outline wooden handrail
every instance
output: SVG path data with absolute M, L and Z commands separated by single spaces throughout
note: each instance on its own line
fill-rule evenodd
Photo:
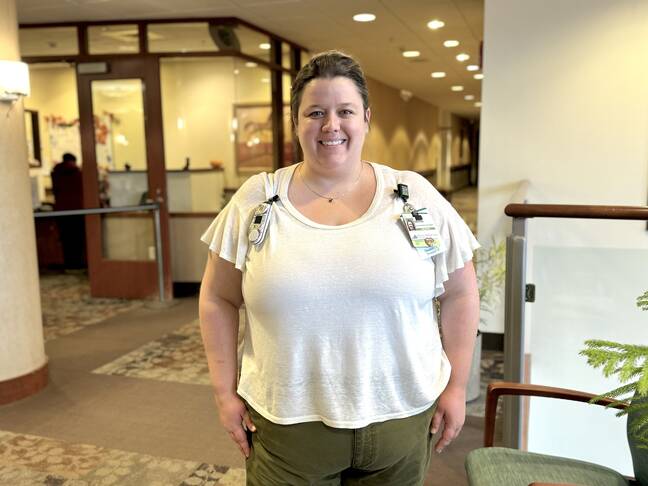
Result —
M 554 218 L 608 219 L 627 220 L 643 220 L 648 221 L 648 206 L 615 206 L 593 205 L 569 205 L 547 204 L 508 204 L 505 208 L 505 214 L 512 217 L 523 218 L 543 217 Z
M 484 447 L 492 447 L 494 442 L 494 437 L 497 403 L 500 396 L 505 395 L 543 397 L 561 399 L 580 402 L 588 402 L 597 395 L 569 389 L 528 384 L 524 384 L 511 382 L 493 382 L 488 385 L 485 410 Z M 604 398 L 594 404 L 619 409 L 624 409 L 628 406 L 626 402 Z

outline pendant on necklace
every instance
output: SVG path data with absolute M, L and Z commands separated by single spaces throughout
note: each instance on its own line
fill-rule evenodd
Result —
M 329 203 L 333 203 L 333 198 L 329 198 L 328 201 Z

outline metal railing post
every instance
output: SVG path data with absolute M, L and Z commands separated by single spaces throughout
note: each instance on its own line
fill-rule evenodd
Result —
M 160 302 L 165 302 L 164 274 L 164 270 L 162 254 L 162 246 L 160 212 L 160 206 L 158 202 L 154 204 L 147 204 L 136 206 L 126 206 L 103 208 L 96 208 L 69 210 L 45 211 L 33 212 L 34 218 L 61 217 L 80 215 L 92 215 L 122 213 L 145 211 L 153 211 L 154 221 L 154 230 L 156 257 L 159 297 Z
M 522 382 L 524 377 L 524 317 L 526 274 L 526 218 L 514 218 L 512 234 L 507 238 L 506 259 L 505 327 L 504 342 L 504 377 L 505 381 Z M 505 397 L 504 403 L 503 441 L 506 447 L 519 449 L 522 442 L 522 428 L 521 397 Z
M 154 218 L 155 240 L 157 270 L 158 281 L 159 297 L 160 302 L 165 302 L 164 275 L 161 236 L 160 213 L 160 207 L 157 203 L 154 212 Z

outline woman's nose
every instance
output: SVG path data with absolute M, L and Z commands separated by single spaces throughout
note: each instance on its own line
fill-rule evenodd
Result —
M 335 114 L 329 114 L 326 119 L 323 128 L 324 131 L 339 131 L 340 127 L 340 121 L 337 115 Z

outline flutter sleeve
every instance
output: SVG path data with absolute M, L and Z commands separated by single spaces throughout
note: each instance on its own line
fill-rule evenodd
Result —
M 439 229 L 444 245 L 445 251 L 433 257 L 435 265 L 435 297 L 440 296 L 445 290 L 444 283 L 449 279 L 449 275 L 458 269 L 463 268 L 466 262 L 472 260 L 474 251 L 481 246 L 467 225 L 452 206 L 445 200 L 441 202 L 439 209 Z
M 248 248 L 247 230 L 249 225 L 249 221 L 250 215 L 245 214 L 236 200 L 232 199 L 217 216 L 201 237 L 201 240 L 209 246 L 209 250 L 226 260 L 234 264 L 236 268 L 242 271 L 244 267 Z

